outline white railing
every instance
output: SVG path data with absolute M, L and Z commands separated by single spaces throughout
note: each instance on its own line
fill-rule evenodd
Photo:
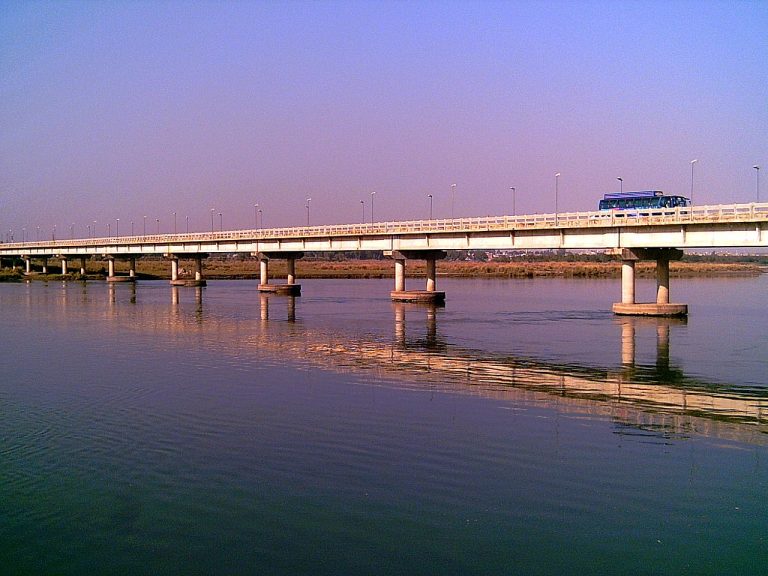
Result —
M 540 214 L 517 216 L 496 216 L 465 218 L 310 226 L 171 234 L 157 234 L 0 244 L 0 253 L 23 248 L 51 248 L 143 246 L 154 247 L 166 245 L 225 243 L 231 242 L 342 237 L 464 233 L 489 231 L 600 227 L 615 227 L 728 222 L 768 222 L 768 203 L 699 206 L 670 209 L 646 209 L 634 211 L 601 211 Z

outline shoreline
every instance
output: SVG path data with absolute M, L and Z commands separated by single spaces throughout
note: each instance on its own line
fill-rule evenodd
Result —
M 444 260 L 437 263 L 437 273 L 439 277 L 459 278 L 621 278 L 621 261 L 597 262 L 580 261 L 488 262 L 448 261 Z M 394 278 L 394 266 L 391 260 L 350 260 L 336 261 L 303 259 L 296 262 L 296 270 L 298 279 L 339 279 Z M 694 262 L 676 261 L 670 263 L 670 278 L 745 277 L 757 276 L 768 272 L 768 267 L 753 263 Z M 208 279 L 259 279 L 258 262 L 254 260 L 208 259 L 204 265 L 204 277 Z M 76 280 L 105 278 L 106 272 L 100 261 L 90 262 L 85 279 L 79 274 L 46 274 L 36 273 L 26 276 L 18 268 L 15 272 L 8 270 L 0 271 L 0 281 L 47 280 Z M 160 259 L 142 261 L 136 272 L 139 279 L 170 279 L 169 263 Z M 427 271 L 424 261 L 409 261 L 406 270 L 407 277 L 423 277 Z M 655 262 L 637 262 L 636 275 L 640 278 L 655 278 Z M 277 279 L 285 278 L 287 272 L 285 261 L 275 260 L 270 265 L 270 277 Z M 116 268 L 117 274 L 127 274 L 127 263 L 118 261 Z

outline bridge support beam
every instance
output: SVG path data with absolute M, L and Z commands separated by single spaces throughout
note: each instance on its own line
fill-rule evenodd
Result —
M 64 275 L 68 274 L 68 263 L 67 258 L 63 257 L 61 257 L 61 274 Z
M 688 314 L 687 304 L 669 303 L 669 261 L 673 259 L 680 259 L 683 254 L 681 250 L 665 248 L 657 248 L 649 249 L 635 248 L 616 251 L 622 260 L 622 302 L 613 304 L 613 312 L 620 315 L 659 316 L 684 316 Z M 637 303 L 635 295 L 635 262 L 639 260 L 656 260 L 656 274 L 657 286 L 655 303 Z
M 80 258 L 80 273 L 82 276 L 86 276 L 87 272 L 86 263 L 87 259 L 84 256 Z
M 304 252 L 259 252 L 251 255 L 258 257 L 260 265 L 260 282 L 257 288 L 259 292 L 264 293 L 281 295 L 298 296 L 301 294 L 301 285 L 296 283 L 296 277 L 295 260 L 303 258 Z M 286 260 L 287 272 L 285 284 L 269 284 L 269 259 L 281 259 Z
M 48 258 L 45 258 L 45 256 L 42 260 L 42 274 L 48 274 Z
M 445 257 L 446 252 L 438 250 L 409 250 L 405 251 L 388 251 L 383 254 L 394 259 L 395 263 L 395 288 L 390 294 L 391 299 L 396 302 L 411 302 L 443 304 L 445 300 L 445 292 L 436 290 L 436 261 Z M 407 259 L 421 259 L 426 261 L 426 290 L 405 290 L 405 268 Z
M 29 257 L 24 257 L 25 267 L 25 274 L 27 275 L 31 274 L 31 258 Z
M 131 273 L 127 275 L 120 275 L 116 274 L 115 269 L 115 257 L 111 255 L 107 255 L 108 269 L 108 273 L 106 281 L 111 283 L 118 282 L 135 282 L 135 275 Z M 132 262 L 136 261 L 132 258 Z

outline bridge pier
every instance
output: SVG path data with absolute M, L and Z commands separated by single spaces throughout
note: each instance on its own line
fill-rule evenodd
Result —
M 26 257 L 23 257 L 25 264 L 25 274 L 30 276 L 31 272 L 31 259 L 32 258 L 24 256 Z
M 634 249 L 620 249 L 619 254 L 622 259 L 622 299 L 620 303 L 615 303 L 612 308 L 615 314 L 624 315 L 655 316 L 686 316 L 688 311 L 686 304 L 669 303 L 669 260 L 674 259 L 680 259 L 683 254 L 681 250 L 666 248 L 654 248 L 648 249 L 636 248 Z M 656 303 L 637 303 L 635 293 L 635 261 L 648 259 L 656 259 Z
M 259 260 L 260 266 L 260 282 L 257 288 L 259 292 L 281 295 L 298 296 L 301 292 L 301 285 L 296 283 L 295 261 L 302 258 L 304 256 L 303 252 L 274 252 L 270 253 L 264 252 L 253 253 Z M 269 284 L 269 259 L 285 259 L 287 266 L 287 278 L 285 284 Z
M 195 254 L 191 257 L 195 260 L 195 271 L 194 278 L 181 278 L 179 275 L 179 259 L 177 255 L 173 254 L 166 254 L 166 257 L 170 259 L 171 263 L 171 274 L 170 285 L 175 286 L 200 287 L 206 286 L 207 283 L 203 276 L 203 266 L 202 262 L 203 258 L 207 257 L 207 254 Z
M 440 250 L 409 250 L 405 251 L 388 251 L 383 254 L 394 259 L 395 263 L 395 288 L 390 294 L 391 299 L 396 302 L 413 302 L 443 304 L 445 300 L 445 292 L 436 290 L 436 261 L 445 257 L 446 253 Z M 406 290 L 405 283 L 405 268 L 407 259 L 422 259 L 426 261 L 426 290 Z
M 117 275 L 115 271 L 115 257 L 111 255 L 107 255 L 108 267 L 108 273 L 106 281 L 111 283 L 118 282 L 135 282 L 136 279 L 132 269 L 135 268 L 135 259 L 131 259 L 132 263 L 131 270 L 127 276 L 123 275 Z
M 87 273 L 86 264 L 86 257 L 84 256 L 80 258 L 80 274 L 85 277 Z
M 44 257 L 42 260 L 42 271 L 41 269 L 42 274 L 48 274 L 48 258 Z

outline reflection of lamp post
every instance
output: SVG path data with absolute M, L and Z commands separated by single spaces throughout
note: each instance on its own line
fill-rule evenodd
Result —
M 620 192 L 623 193 L 623 178 L 621 177 L 617 177 L 617 179 L 620 183 Z
M 514 187 L 509 187 L 512 192 L 512 206 L 513 210 L 512 211 L 514 217 L 516 215 L 515 198 L 516 188 Z
M 557 226 L 558 220 L 558 206 L 559 184 L 559 178 L 561 175 L 559 172 L 555 174 L 555 181 L 556 185 L 555 190 L 555 223 Z
M 452 196 L 451 207 L 451 217 L 453 220 L 454 216 L 454 209 L 455 197 L 456 185 L 455 183 L 451 185 Z
M 691 182 L 690 201 L 692 205 L 693 203 L 694 187 L 694 166 L 698 161 L 698 159 L 693 159 L 695 160 L 690 161 L 691 167 Z
M 753 167 L 756 171 L 756 200 L 758 204 L 760 201 L 760 195 L 759 176 L 759 172 L 760 168 L 759 165 L 754 165 Z
M 429 202 L 429 220 L 432 220 L 432 216 L 433 200 L 433 196 L 432 194 L 428 194 Z
M 374 219 L 374 197 L 376 193 L 374 190 L 370 195 L 371 195 L 371 222 L 373 225 Z

